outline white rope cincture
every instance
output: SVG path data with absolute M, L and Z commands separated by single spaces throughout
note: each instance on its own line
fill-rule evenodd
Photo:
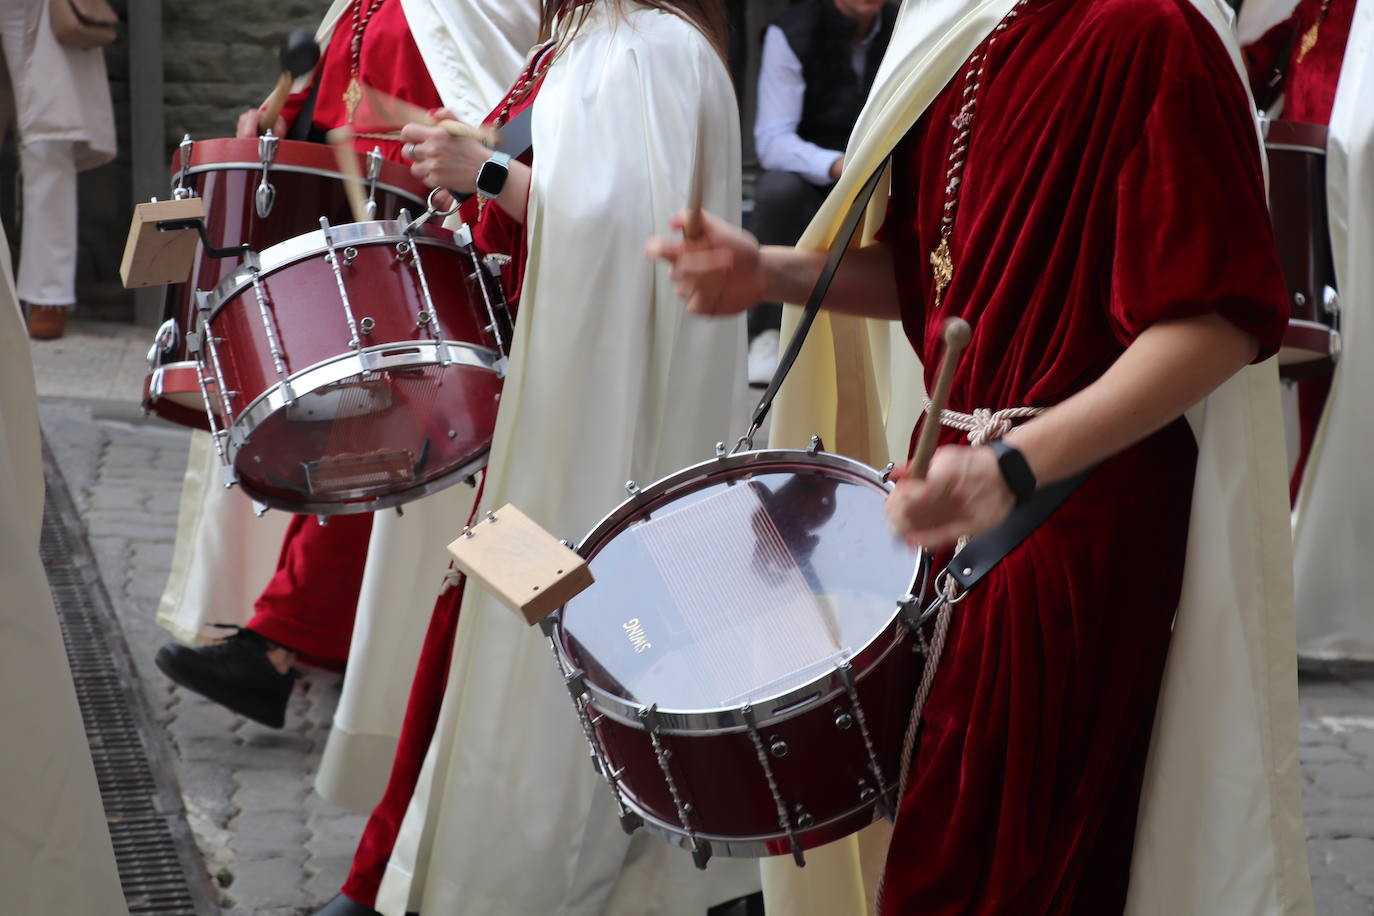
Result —
M 1029 407 L 1016 407 L 994 411 L 983 408 L 975 409 L 970 415 L 947 409 L 942 411 L 940 419 L 941 425 L 965 432 L 970 446 L 977 447 L 1004 436 L 1014 428 L 1016 421 L 1035 417 L 1045 412 L 1045 408 Z M 926 397 L 923 402 L 928 413 L 931 407 L 931 401 Z

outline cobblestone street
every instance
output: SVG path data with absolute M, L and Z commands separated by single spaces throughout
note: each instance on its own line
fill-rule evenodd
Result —
M 109 325 L 78 324 L 64 341 L 35 343 L 44 432 L 82 517 L 157 722 L 171 746 L 192 827 L 228 914 L 306 914 L 333 896 L 343 878 L 365 816 L 327 804 L 312 791 L 312 779 L 339 693 L 340 675 L 309 671 L 293 698 L 286 729 L 272 732 L 171 685 L 152 664 L 154 652 L 171 638 L 155 624 L 156 605 L 169 571 L 189 433 L 160 421 L 145 419 L 136 406 L 146 330 Z M 1319 915 L 1340 916 L 1374 913 L 1374 673 L 1363 671 L 1304 677 L 1302 684 L 1301 748 L 1310 859 Z

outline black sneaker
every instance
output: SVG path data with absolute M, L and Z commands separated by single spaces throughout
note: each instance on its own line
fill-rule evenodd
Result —
M 278 671 L 266 654 L 276 645 L 252 630 L 239 628 L 235 634 L 219 644 L 196 648 L 175 644 L 162 647 L 155 656 L 156 666 L 174 682 L 250 719 L 272 728 L 283 728 L 287 703 L 299 673 L 294 667 L 284 674 Z

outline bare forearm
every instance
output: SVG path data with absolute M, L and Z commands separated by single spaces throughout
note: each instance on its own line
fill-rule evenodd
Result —
M 826 297 L 825 307 L 828 311 L 870 318 L 894 320 L 901 316 L 891 251 L 884 243 L 853 249 L 846 255 Z M 764 246 L 760 255 L 760 270 L 767 300 L 805 304 L 822 271 L 828 252 L 807 250 L 781 246 Z
M 516 160 L 512 160 L 509 164 L 507 181 L 495 201 L 507 214 L 522 225 L 525 221 L 532 175 L 530 167 Z
M 1133 445 L 1176 419 L 1251 361 L 1257 352 L 1256 339 L 1218 315 L 1159 323 L 1142 333 L 1099 380 L 1039 417 L 1009 433 L 1004 439 L 1022 452 L 1042 486 L 1069 477 Z

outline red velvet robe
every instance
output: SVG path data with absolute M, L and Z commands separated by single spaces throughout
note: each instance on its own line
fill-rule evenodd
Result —
M 403 819 L 418 782 L 420 771 L 435 731 L 447 681 L 466 580 L 461 581 L 437 598 L 418 663 L 390 777 L 382 799 L 374 809 L 359 841 L 351 870 L 341 891 L 354 902 L 373 906 Z M 476 246 L 483 252 L 508 254 L 511 260 L 502 273 L 504 286 L 513 313 L 517 313 L 527 258 L 527 238 L 523 221 L 517 221 L 492 202 L 480 207 L 477 198 L 470 198 L 459 212 L 472 229 Z M 512 106 L 508 120 L 533 105 L 542 84 L 542 77 L 527 96 Z M 491 125 L 505 104 L 504 98 L 484 123 Z M 533 165 L 532 150 L 520 158 L 527 165 Z M 537 58 L 521 77 L 540 64 Z
M 1276 351 L 1288 313 L 1267 212 L 1255 134 L 1243 89 L 1215 32 L 1186 0 L 1031 0 L 994 46 L 974 121 L 952 238 L 954 277 L 938 309 L 930 309 L 930 252 L 937 246 L 951 139 L 964 85 L 962 70 L 902 142 L 895 155 L 893 195 L 883 238 L 893 247 L 906 334 L 933 378 L 943 321 L 958 314 L 973 324 L 973 338 L 954 381 L 949 406 L 958 411 L 1057 404 L 1097 379 L 1140 333 L 1155 322 L 1217 312 L 1258 337 L 1264 358 Z M 1119 914 L 1125 898 L 1141 782 L 1172 621 L 1180 595 L 1196 457 L 1193 435 L 1182 418 L 1103 464 L 1052 518 L 1011 554 L 954 612 L 887 861 L 883 914 Z M 962 442 L 960 433 L 943 430 L 942 443 Z
M 347 658 L 371 533 L 372 514 L 334 516 L 324 528 L 312 517 L 294 516 L 285 536 L 275 575 L 257 601 L 248 628 L 301 653 L 306 661 L 337 668 Z M 360 51 L 360 75 L 367 84 L 429 110 L 442 105 L 406 22 L 400 0 L 385 0 L 366 25 Z M 351 77 L 352 9 L 341 18 L 316 72 L 319 86 L 313 124 L 325 130 L 349 123 L 342 95 Z M 354 144 L 361 152 L 378 148 L 385 157 L 402 163 L 401 141 L 359 137 Z M 297 117 L 309 92 L 294 94 L 283 113 L 289 124 Z M 368 125 L 355 124 L 359 131 L 371 130 Z M 395 130 L 392 124 L 378 130 Z
M 1261 90 L 1284 94 L 1283 119 L 1325 125 L 1329 123 L 1355 8 L 1355 0 L 1330 0 L 1324 20 L 1321 13 L 1322 0 L 1302 0 L 1288 19 L 1276 25 L 1245 49 L 1246 64 L 1258 98 Z M 1329 365 L 1298 381 L 1299 449 L 1290 484 L 1291 498 L 1296 501 L 1304 470 L 1330 389 L 1334 367 Z M 1302 36 L 1320 19 L 1316 44 L 1299 60 Z M 1275 86 L 1268 86 L 1270 78 L 1285 51 L 1287 55 L 1285 78 Z

